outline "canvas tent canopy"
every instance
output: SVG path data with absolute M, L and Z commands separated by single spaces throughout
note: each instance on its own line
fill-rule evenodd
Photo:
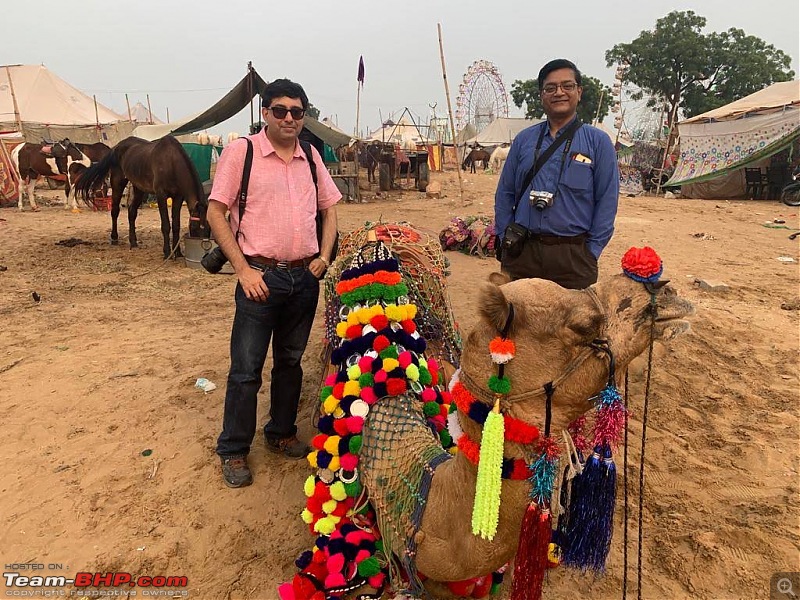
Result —
M 730 196 L 741 195 L 745 189 L 743 167 L 755 165 L 772 155 L 786 148 L 800 136 L 800 81 L 776 83 L 762 90 L 727 105 L 678 123 L 680 143 L 680 154 L 677 166 L 667 186 L 704 183 L 726 177 L 728 184 L 721 187 L 718 180 L 714 186 L 715 191 L 713 196 L 696 189 L 688 194 L 697 197 L 718 197 L 720 193 Z M 687 195 L 687 187 L 682 192 Z
M 414 149 L 418 143 L 421 145 L 431 142 L 422 133 L 415 123 L 404 115 L 395 123 L 390 120 L 384 123 L 382 127 L 377 129 L 368 136 L 365 141 L 378 141 L 396 144 L 405 149 Z
M 38 143 L 44 140 L 55 140 L 67 137 L 76 142 L 91 143 L 99 141 L 112 145 L 130 135 L 133 125 L 125 118 L 109 109 L 69 84 L 42 65 L 0 65 L 0 131 L 21 131 L 28 142 Z
M 138 102 L 130 108 L 130 116 L 133 121 L 139 124 L 163 124 L 164 122 L 157 117 L 146 107 L 140 102 Z
M 467 145 L 477 144 L 481 146 L 495 146 L 507 143 L 511 143 L 518 133 L 529 127 L 541 122 L 541 119 L 509 118 L 497 118 L 475 136 L 466 140 Z

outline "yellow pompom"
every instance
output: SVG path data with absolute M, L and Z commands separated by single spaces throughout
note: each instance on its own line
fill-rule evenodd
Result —
M 344 411 L 341 407 L 337 407 L 335 411 L 333 413 L 334 418 L 341 418 L 345 416 L 345 412 Z
M 408 304 L 410 305 L 406 305 L 406 319 L 414 319 L 417 313 L 417 306 L 413 304 Z
M 342 437 L 334 435 L 335 436 L 329 436 L 327 440 L 325 440 L 324 445 L 324 450 L 329 453 L 333 455 L 339 455 L 339 444 Z
M 349 380 L 357 380 L 362 373 L 360 368 L 357 364 L 352 366 L 347 369 L 347 373 Z
M 323 511 L 327 514 L 331 514 L 335 511 L 338 504 L 337 500 L 331 499 L 331 500 L 324 502 L 322 506 Z
M 307 497 L 311 497 L 315 490 L 315 479 L 313 475 L 311 475 L 305 480 L 304 485 L 304 492 Z M 310 457 L 312 453 L 308 455 Z
M 339 322 L 336 326 L 336 332 L 337 336 L 341 338 L 345 338 L 346 337 L 346 333 L 349 326 L 350 325 L 346 322 Z
M 312 468 L 317 468 L 317 451 L 312 451 L 307 455 L 307 459 L 309 463 Z
M 314 531 L 324 535 L 329 535 L 333 532 L 335 528 L 336 522 L 333 517 L 328 516 L 320 519 L 314 524 Z
M 343 397 L 350 396 L 354 396 L 358 397 L 360 395 L 361 387 L 358 381 L 349 381 L 345 383 L 344 388 Z M 385 360 L 384 363 L 385 366 Z
M 343 501 L 347 496 L 346 491 L 344 485 L 341 481 L 336 481 L 330 486 L 329 491 L 333 499 L 339 501 Z
M 331 395 L 326 398 L 326 399 L 323 403 L 322 407 L 324 414 L 333 414 L 336 409 L 337 409 L 339 405 L 339 400 L 335 396 Z
M 388 374 L 393 370 L 399 366 L 399 362 L 395 359 L 391 358 L 384 358 L 382 364 L 384 369 Z
M 385 315 L 389 321 L 402 321 L 403 312 L 396 304 L 390 304 L 385 307 Z
M 417 366 L 413 364 L 409 364 L 405 371 L 406 377 L 412 381 L 417 381 L 419 378 L 419 370 Z
M 348 315 L 347 320 L 346 322 L 348 326 L 356 325 L 359 324 L 357 313 L 357 311 L 355 312 L 350 312 Z
M 333 456 L 328 467 L 331 471 L 338 471 L 340 468 L 340 460 L 338 456 Z
M 313 522 L 313 515 L 306 507 L 301 513 L 301 518 L 305 524 L 310 524 Z

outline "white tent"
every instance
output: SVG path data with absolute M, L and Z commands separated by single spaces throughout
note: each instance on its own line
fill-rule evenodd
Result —
M 380 128 L 371 133 L 366 139 L 366 141 L 381 141 L 394 143 L 405 149 L 415 149 L 417 144 L 426 144 L 430 142 L 412 122 L 403 115 L 400 120 L 396 123 L 388 121 Z
M 90 143 L 100 141 L 112 145 L 130 134 L 133 126 L 127 119 L 109 109 L 69 84 L 42 65 L 15 65 L 0 67 L 0 131 L 21 131 L 28 142 L 39 142 L 43 139 L 53 140 L 68 137 L 74 141 Z
M 509 118 L 498 118 L 493 121 L 475 136 L 465 141 L 468 145 L 477 144 L 483 146 L 495 146 L 506 143 L 512 142 L 516 135 L 525 129 L 541 122 L 541 119 Z
M 132 120 L 139 124 L 151 124 L 150 121 L 152 117 L 152 124 L 159 125 L 165 123 L 153 114 L 151 116 L 151 111 L 145 106 L 141 102 L 137 102 L 134 106 L 132 106 L 130 111 Z
M 683 195 L 695 197 L 733 197 L 743 195 L 745 191 L 744 166 L 759 166 L 769 157 L 784 149 L 800 136 L 800 80 L 777 83 L 732 103 L 678 123 L 680 142 L 680 157 L 675 171 L 667 185 L 683 185 Z

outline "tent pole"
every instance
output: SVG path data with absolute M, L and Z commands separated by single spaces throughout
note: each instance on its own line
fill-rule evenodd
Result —
M 153 119 L 150 101 L 149 94 L 146 95 L 146 96 L 148 108 L 149 121 L 148 121 L 152 126 L 153 122 Z
M 96 119 L 96 123 L 98 139 L 102 143 L 101 125 L 100 127 L 99 117 L 98 104 L 97 105 L 96 95 L 93 95 Z
M 253 69 L 252 65 L 252 61 L 248 61 L 247 67 L 248 73 L 248 90 L 250 113 L 251 120 L 250 125 L 250 134 L 256 133 L 252 131 L 254 123 L 253 98 L 254 96 L 252 86 L 252 73 Z
M 355 146 L 355 165 L 356 187 L 356 201 L 360 203 L 361 201 L 359 179 L 360 175 L 359 174 L 360 169 L 359 158 L 360 140 L 358 139 L 358 135 L 360 120 L 360 93 L 362 85 L 361 81 L 357 81 L 357 108 L 355 130 L 355 135 L 356 139 Z
M 456 136 L 454 123 L 450 96 L 446 73 L 445 60 L 443 48 L 441 23 L 437 23 L 438 37 L 442 70 L 444 84 L 446 95 L 451 133 L 454 146 L 455 147 Z M 472 201 L 465 201 L 463 193 L 463 182 L 462 182 L 460 165 L 457 163 L 457 172 L 459 185 L 460 197 L 464 206 L 472 204 Z
M 129 100 L 128 94 L 126 92 L 125 96 L 127 108 L 129 119 L 130 122 L 133 123 L 133 119 L 130 105 Z
M 662 180 L 666 160 L 669 152 L 673 135 L 673 131 L 676 126 L 678 104 L 676 102 L 671 114 L 669 130 L 664 152 L 659 170 L 658 181 L 656 192 L 657 196 L 661 191 L 661 178 Z
M 166 120 L 169 125 L 170 122 L 169 109 L 170 108 L 166 107 Z
M 19 132 L 24 135 L 22 123 L 21 116 L 18 105 L 10 70 L 10 68 L 7 64 L 5 67 L 6 71 L 13 103 L 14 112 Z
M 596 113 L 593 123 L 595 127 L 598 123 L 599 119 L 599 113 L 600 113 L 603 102 L 605 90 L 601 88 L 601 92 L 597 110 Z

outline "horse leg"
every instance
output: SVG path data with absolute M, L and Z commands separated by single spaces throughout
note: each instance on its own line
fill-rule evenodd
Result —
M 110 242 L 113 246 L 119 244 L 117 223 L 120 210 L 120 205 L 122 196 L 128 181 L 119 173 L 112 172 L 111 178 L 112 188 L 112 207 L 111 211 L 112 227 Z
M 171 248 L 169 240 L 170 228 L 169 212 L 167 204 L 167 197 L 157 193 L 157 201 L 161 222 L 161 229 L 163 240 L 163 254 L 165 259 L 169 257 Z M 173 205 L 175 204 L 175 200 L 173 198 Z
M 165 246 L 165 259 L 171 255 L 176 259 L 182 257 L 182 255 L 179 244 L 180 237 L 181 223 L 180 215 L 183 203 L 183 199 L 173 197 L 172 204 L 172 222 L 171 226 L 172 232 L 172 245 L 168 250 Z
M 133 198 L 128 207 L 129 235 L 129 241 L 131 249 L 138 247 L 138 242 L 135 229 L 135 222 L 138 215 L 138 209 L 145 196 L 145 192 L 133 186 Z

